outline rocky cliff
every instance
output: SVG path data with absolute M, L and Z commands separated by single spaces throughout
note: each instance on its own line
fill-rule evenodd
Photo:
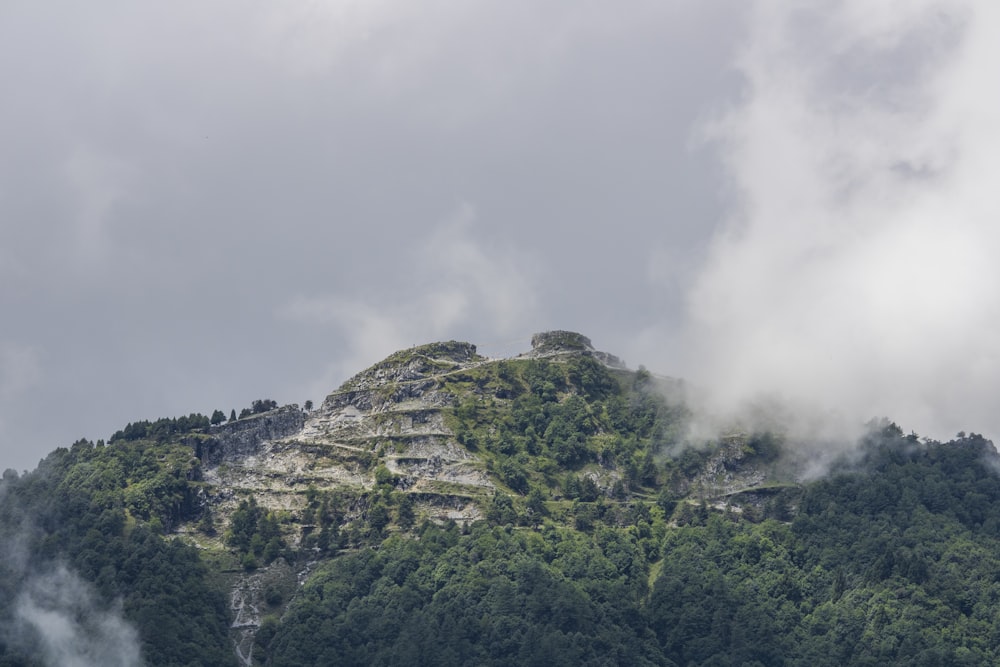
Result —
M 210 433 L 212 437 L 203 444 L 202 461 L 204 465 L 216 466 L 225 461 L 234 462 L 256 455 L 264 443 L 285 437 L 300 431 L 305 424 L 306 414 L 296 405 L 289 405 L 265 413 L 257 414 L 235 421 L 211 427 Z

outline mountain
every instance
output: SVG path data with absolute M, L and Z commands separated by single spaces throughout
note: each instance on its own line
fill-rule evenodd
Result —
M 803 480 L 802 444 L 784 432 L 731 432 L 694 440 L 684 381 L 631 369 L 578 333 L 555 331 L 533 336 L 531 351 L 509 359 L 487 359 L 470 343 L 449 341 L 403 349 L 350 379 L 312 410 L 262 400 L 227 421 L 223 412 L 130 423 L 105 442 L 84 440 L 54 451 L 32 473 L 5 472 L 0 489 L 0 665 L 117 665 L 541 664 L 735 665 L 996 664 L 1000 653 L 1000 458 L 990 442 L 972 433 L 946 443 L 922 440 L 886 420 L 873 421 L 866 436 L 821 479 Z

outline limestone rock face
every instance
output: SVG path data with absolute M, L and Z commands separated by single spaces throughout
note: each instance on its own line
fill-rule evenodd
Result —
M 595 350 L 590 339 L 584 335 L 574 332 L 559 330 L 543 332 L 534 334 L 531 339 L 532 349 L 528 356 L 548 356 L 573 353 L 590 355 L 608 367 L 625 370 L 626 366 L 623 360 L 616 356 L 605 352 Z
M 214 427 L 199 447 L 205 481 L 217 491 L 208 493 L 214 510 L 223 521 L 241 499 L 253 494 L 261 505 L 296 516 L 304 507 L 306 489 L 352 488 L 357 491 L 374 487 L 376 470 L 382 465 L 399 478 L 397 489 L 425 501 L 425 510 L 436 502 L 448 512 L 441 517 L 470 520 L 478 516 L 478 503 L 491 496 L 494 487 L 483 460 L 457 441 L 449 415 L 463 395 L 447 388 L 468 380 L 478 367 L 499 362 L 479 355 L 474 344 L 448 340 L 401 350 L 352 377 L 328 396 L 316 410 L 307 413 L 294 406 L 287 406 Z M 573 331 L 551 331 L 535 334 L 527 357 L 591 356 L 608 366 L 625 368 L 617 357 L 595 350 L 589 338 Z
M 414 382 L 444 372 L 458 370 L 485 359 L 477 354 L 475 345 L 465 342 L 449 341 L 418 346 L 397 352 L 345 382 L 336 393 L 370 390 L 393 383 Z
M 556 330 L 537 333 L 532 336 L 531 343 L 533 352 L 539 353 L 550 352 L 577 352 L 581 351 L 594 352 L 590 339 L 583 335 L 575 332 Z
M 491 362 L 477 354 L 475 345 L 462 342 L 450 341 L 420 346 L 400 351 L 355 376 L 326 398 L 320 408 L 312 415 L 299 435 L 299 440 L 317 443 L 333 443 L 340 448 L 351 447 L 380 454 L 380 459 L 391 472 L 401 477 L 401 484 L 407 491 L 427 493 L 442 486 L 471 488 L 473 493 L 494 488 L 478 459 L 457 442 L 445 419 L 445 411 L 456 403 L 456 396 L 442 389 L 442 379 Z M 469 512 L 477 511 L 470 504 Z M 462 518 L 451 513 L 450 518 Z
M 307 488 L 370 490 L 375 484 L 375 471 L 382 465 L 399 478 L 397 490 L 413 494 L 428 515 L 469 521 L 479 516 L 479 504 L 494 488 L 482 462 L 458 442 L 446 419 L 447 410 L 456 403 L 456 396 L 443 389 L 443 378 L 491 362 L 477 354 L 474 344 L 450 341 L 401 350 L 353 377 L 326 398 L 317 410 L 307 413 L 292 405 L 216 427 L 201 446 L 205 480 L 217 490 L 211 500 L 214 513 L 224 520 L 242 498 L 253 495 L 261 506 L 289 513 L 294 521 L 304 507 Z
M 289 405 L 231 422 L 212 427 L 211 431 L 212 439 L 204 445 L 202 459 L 204 465 L 218 465 L 224 462 L 235 462 L 257 454 L 263 443 L 293 434 L 301 430 L 305 422 L 305 413 L 301 411 L 297 405 Z

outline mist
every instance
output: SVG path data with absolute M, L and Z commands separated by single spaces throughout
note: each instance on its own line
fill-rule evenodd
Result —
M 783 405 L 829 442 L 850 442 L 863 421 L 887 415 L 906 431 L 943 440 L 964 429 L 1000 436 L 1000 416 L 993 407 L 1000 384 L 997 329 L 1000 324 L 1000 196 L 993 181 L 1000 149 L 1000 93 L 995 84 L 995 65 L 1000 47 L 1000 9 L 987 2 L 894 2 L 877 4 L 848 0 L 813 8 L 766 1 L 754 4 L 746 39 L 734 63 L 745 81 L 741 100 L 704 122 L 701 134 L 725 165 L 730 208 L 686 290 L 685 321 L 675 339 L 674 368 L 706 390 L 704 405 L 716 414 L 744 414 L 748 405 Z
M 0 540 L 0 569 L 17 586 L 0 605 L 0 609 L 10 622 L 0 623 L 0 642 L 18 654 L 27 656 L 49 667 L 138 667 L 143 664 L 138 632 L 124 617 L 120 602 L 108 603 L 102 601 L 96 590 L 64 563 L 40 562 L 34 550 L 39 541 L 39 520 L 30 513 L 25 513 L 16 494 L 8 499 L 9 485 L 18 475 L 9 469 L 0 480 L 0 504 L 3 508 L 7 531 Z
M 118 607 L 105 608 L 98 604 L 96 595 L 89 585 L 64 566 L 57 566 L 49 572 L 28 576 L 15 604 L 15 616 L 19 638 L 13 645 L 19 645 L 27 654 L 40 656 L 46 666 L 53 667 L 138 667 L 141 663 L 138 635 L 134 628 L 124 620 Z

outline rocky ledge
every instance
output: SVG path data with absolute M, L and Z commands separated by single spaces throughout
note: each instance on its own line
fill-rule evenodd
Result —
M 576 353 L 590 355 L 610 368 L 625 369 L 627 364 L 621 359 L 614 355 L 596 350 L 589 338 L 579 333 L 561 330 L 534 333 L 531 340 L 532 350 L 528 355 L 534 357 Z

